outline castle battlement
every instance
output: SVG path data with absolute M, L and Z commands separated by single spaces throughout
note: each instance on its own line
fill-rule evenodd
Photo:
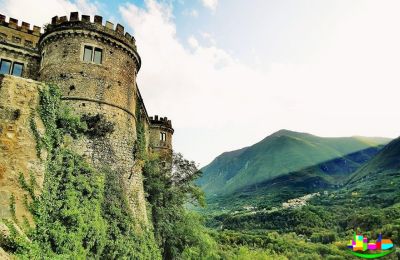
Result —
M 107 20 L 103 25 L 103 17 L 98 15 L 94 16 L 93 23 L 91 20 L 89 15 L 84 15 L 80 16 L 78 12 L 71 12 L 69 17 L 65 16 L 60 16 L 62 17 L 55 16 L 51 19 L 51 23 L 46 26 L 45 30 L 45 34 L 55 31 L 61 28 L 69 27 L 75 29 L 81 26 L 85 29 L 87 29 L 107 34 L 107 35 L 112 37 L 121 41 L 136 51 L 135 39 L 132 35 L 125 31 L 124 26 L 118 23 L 115 27 L 113 23 Z
M 171 120 L 167 120 L 169 119 L 166 117 L 160 117 L 157 115 L 155 115 L 153 119 L 153 117 L 149 117 L 150 124 L 153 125 L 158 125 L 163 126 L 169 128 L 173 131 L 172 126 Z
M 6 22 L 6 16 L 1 14 L 0 15 L 0 25 L 6 27 L 23 32 L 29 34 L 36 35 L 34 36 L 39 36 L 41 35 L 40 30 L 41 32 L 41 27 L 34 25 L 32 29 L 30 23 L 25 22 L 23 21 L 21 22 L 21 26 L 18 25 L 19 22 L 18 19 L 12 18 L 10 16 L 9 21 L 10 22 Z

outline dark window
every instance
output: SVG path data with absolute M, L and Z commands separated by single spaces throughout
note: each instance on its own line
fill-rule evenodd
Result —
M 95 48 L 94 55 L 94 63 L 99 64 L 103 63 L 102 62 L 102 50 L 98 48 Z
M 85 46 L 84 49 L 84 53 L 83 60 L 86 62 L 91 62 L 92 60 L 92 56 L 93 48 L 90 46 Z
M 34 46 L 33 45 L 33 42 L 28 40 L 25 40 L 25 46 L 30 47 Z
M 84 46 L 84 51 L 83 60 L 86 62 L 92 62 L 96 64 L 102 64 L 102 49 L 98 48 L 95 48 L 91 46 Z
M 42 52 L 41 57 L 40 67 L 42 68 L 43 66 L 45 56 L 45 52 Z
M 0 74 L 9 74 L 10 72 L 11 65 L 11 61 L 5 60 L 1 60 L 0 69 Z
M 21 38 L 19 37 L 13 36 L 12 39 L 13 42 L 16 43 L 21 43 Z
M 12 73 L 11 74 L 15 76 L 22 76 L 23 66 L 23 64 L 14 62 L 13 65 L 12 69 Z
M 162 132 L 160 134 L 160 140 L 162 141 L 166 141 L 166 133 Z
M 5 40 L 7 39 L 7 35 L 3 33 L 0 33 L 0 40 L 4 41 Z

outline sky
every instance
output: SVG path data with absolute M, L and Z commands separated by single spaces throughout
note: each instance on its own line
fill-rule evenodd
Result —
M 399 107 L 400 83 L 400 36 L 399 32 L 400 16 L 400 0 L 251 0 L 177 0 L 163 1 L 151 0 L 139 1 L 45 0 L 0 0 L 0 13 L 41 26 L 50 22 L 52 16 L 66 14 L 72 11 L 93 15 L 98 14 L 115 23 L 120 23 L 135 37 L 142 64 L 137 80 L 148 111 L 150 115 L 168 116 L 172 121 L 175 130 L 173 142 L 176 151 L 204 166 L 221 153 L 251 145 L 282 128 L 322 136 L 378 136 L 395 138 L 400 135 L 400 111 Z

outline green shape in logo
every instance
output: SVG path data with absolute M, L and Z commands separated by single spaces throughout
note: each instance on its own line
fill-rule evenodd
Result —
M 394 247 L 392 250 L 385 251 L 379 252 L 381 253 L 369 254 L 365 254 L 352 251 L 350 251 L 350 253 L 358 257 L 369 259 L 378 258 L 382 257 L 391 253 L 395 251 Z

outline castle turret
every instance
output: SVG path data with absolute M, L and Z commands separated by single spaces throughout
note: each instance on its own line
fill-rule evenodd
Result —
M 39 49 L 41 57 L 41 64 L 39 72 L 39 79 L 44 82 L 57 85 L 61 88 L 64 102 L 84 118 L 88 119 L 91 126 L 97 129 L 93 131 L 93 135 L 84 138 L 75 144 L 73 149 L 86 156 L 98 168 L 108 167 L 120 175 L 121 183 L 125 188 L 134 214 L 146 220 L 146 213 L 141 168 L 135 160 L 134 148 L 137 137 L 136 128 L 137 120 L 135 111 L 137 102 L 136 76 L 141 64 L 140 58 L 136 50 L 134 38 L 128 33 L 124 33 L 124 27 L 118 23 L 116 27 L 108 21 L 104 24 L 101 16 L 94 16 L 94 22 L 90 22 L 90 17 L 85 15 L 79 16 L 78 12 L 72 12 L 69 17 L 53 17 L 50 24 L 46 26 L 44 34 L 39 39 Z
M 154 118 L 150 116 L 150 147 L 152 151 L 160 154 L 165 159 L 171 158 L 172 154 L 172 137 L 174 132 L 171 121 L 166 117 L 161 117 L 159 118 L 157 114 Z

